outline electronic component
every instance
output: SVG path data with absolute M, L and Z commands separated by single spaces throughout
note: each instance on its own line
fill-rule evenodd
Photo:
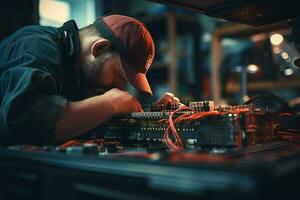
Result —
M 215 107 L 214 102 L 208 101 L 198 102 L 190 102 L 188 106 L 181 107 L 177 106 L 155 107 L 155 111 L 145 112 L 137 112 L 130 115 L 112 119 L 105 125 L 95 131 L 98 138 L 100 136 L 107 140 L 118 140 L 125 146 L 138 146 L 147 147 L 155 145 L 161 148 L 166 146 L 172 151 L 180 151 L 184 149 L 193 149 L 219 147 L 233 148 L 238 147 L 244 147 L 254 145 L 258 143 L 263 143 L 281 139 L 277 131 L 280 124 L 279 116 L 272 114 L 260 109 L 253 108 L 253 105 L 239 105 L 237 106 Z
M 214 110 L 214 102 L 212 101 L 199 101 L 195 102 L 189 102 L 189 107 L 193 109 L 195 112 L 199 112 L 212 111 Z

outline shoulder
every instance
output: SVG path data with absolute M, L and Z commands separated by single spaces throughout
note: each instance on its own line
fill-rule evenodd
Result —
M 1 42 L 0 47 L 2 53 L 0 61 L 2 60 L 3 62 L 8 61 L 12 58 L 20 56 L 27 53 L 31 53 L 41 60 L 50 65 L 57 65 L 61 63 L 61 52 L 59 44 L 59 37 L 57 28 L 51 27 L 42 26 L 34 25 L 26 26 L 20 29 L 7 38 Z
M 30 35 L 39 34 L 51 35 L 53 36 L 58 35 L 58 31 L 57 28 L 48 26 L 34 25 L 29 25 L 21 28 L 14 33 L 10 36 L 8 38 L 14 35 L 17 35 L 19 37 Z
M 62 53 L 58 39 L 57 40 L 53 38 L 48 35 L 38 34 L 35 35 L 28 39 L 28 41 L 27 52 L 32 54 L 36 56 L 39 59 L 49 65 L 60 65 L 62 61 Z
M 0 73 L 8 69 L 18 67 L 26 67 L 30 72 L 30 68 L 40 69 L 54 76 L 57 80 L 61 81 L 63 78 L 62 54 L 61 52 L 58 35 L 56 35 L 57 29 L 52 27 L 32 26 L 27 26 L 22 28 L 9 37 L 4 42 L 0 44 L 0 49 L 1 53 L 0 58 Z
M 35 25 L 31 25 L 29 26 L 25 26 L 21 28 L 6 38 L 2 41 L 0 47 L 6 48 L 13 47 L 16 45 L 21 45 L 19 46 L 25 47 L 25 50 L 32 46 L 37 42 L 43 42 L 43 44 L 54 45 L 59 41 L 59 36 L 58 29 L 54 27 Z

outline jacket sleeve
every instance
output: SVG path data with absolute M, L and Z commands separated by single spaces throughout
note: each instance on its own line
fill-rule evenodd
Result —
M 0 143 L 5 144 L 20 144 L 22 143 L 41 144 L 49 142 L 54 135 L 56 124 L 63 109 L 67 101 L 64 97 L 58 95 L 59 86 L 57 80 L 48 72 L 42 69 L 44 67 L 33 67 L 36 65 L 42 65 L 43 63 L 38 61 L 34 56 L 30 56 L 27 60 L 20 65 L 8 69 L 1 73 L 0 82 L 0 90 L 2 98 L 0 112 Z M 32 67 L 25 67 L 29 65 Z

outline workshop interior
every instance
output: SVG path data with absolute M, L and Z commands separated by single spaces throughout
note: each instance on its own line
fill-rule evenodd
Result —
M 0 199 L 37 200 L 64 199 L 146 200 L 151 199 L 299 199 L 300 162 L 300 13 L 295 0 L 140 0 L 6 0 L 0 2 L 0 40 L 5 40 L 10 34 L 27 25 L 38 25 L 59 27 L 72 18 L 80 28 L 90 25 L 97 17 L 112 14 L 128 15 L 142 21 L 151 34 L 155 45 L 155 56 L 147 77 L 153 92 L 153 97 L 145 97 L 130 86 L 125 88 L 142 103 L 143 112 L 135 112 L 113 117 L 84 135 L 61 144 L 24 144 L 0 145 Z M 181 104 L 154 105 L 155 100 L 166 92 L 170 92 L 180 99 Z

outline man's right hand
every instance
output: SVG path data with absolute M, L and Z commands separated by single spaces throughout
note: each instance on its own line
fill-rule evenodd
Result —
M 113 110 L 112 109 L 113 114 L 122 114 L 134 112 L 142 112 L 142 108 L 140 103 L 139 103 L 135 97 L 134 97 L 129 93 L 125 91 L 120 90 L 116 88 L 115 88 L 113 89 L 112 89 L 103 94 L 103 96 L 109 100 L 111 102 Z
M 112 89 L 101 95 L 95 96 L 81 101 L 73 102 L 68 102 L 65 106 L 59 119 L 56 126 L 54 142 L 60 143 L 83 134 L 109 119 L 114 115 L 116 115 L 134 112 L 138 112 L 142 111 L 140 103 L 131 95 L 127 92 L 122 91 L 118 89 Z

